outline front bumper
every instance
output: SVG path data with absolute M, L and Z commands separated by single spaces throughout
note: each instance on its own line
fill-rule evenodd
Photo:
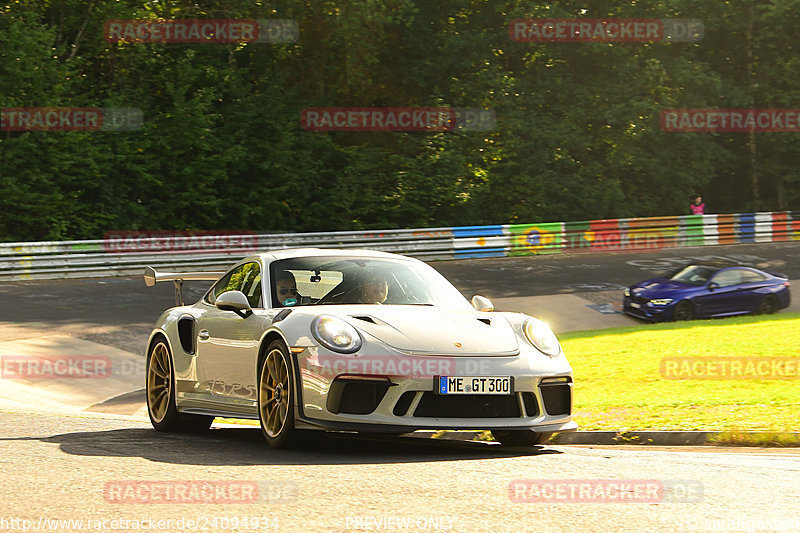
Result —
M 406 432 L 423 429 L 528 429 L 545 432 L 574 430 L 577 426 L 571 421 L 573 398 L 572 370 L 563 354 L 553 359 L 536 352 L 525 352 L 513 357 L 452 357 L 421 355 L 407 355 L 387 352 L 369 357 L 374 361 L 392 361 L 391 368 L 383 367 L 388 372 L 376 372 L 373 365 L 349 364 L 332 364 L 330 359 L 353 363 L 364 360 L 365 356 L 324 353 L 325 348 L 308 348 L 297 356 L 301 379 L 301 391 L 297 413 L 298 427 L 318 427 L 341 430 L 391 432 Z M 436 393 L 437 375 L 458 376 L 512 376 L 514 393 L 506 395 L 441 395 Z M 395 372 L 404 368 L 408 372 Z
M 662 305 L 656 306 L 646 299 L 629 296 L 623 296 L 623 312 L 632 316 L 654 322 L 669 321 L 672 317 L 672 305 Z

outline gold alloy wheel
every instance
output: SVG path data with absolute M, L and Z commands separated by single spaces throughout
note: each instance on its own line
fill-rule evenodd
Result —
M 169 406 L 171 391 L 171 366 L 169 352 L 164 342 L 159 342 L 153 348 L 150 355 L 147 378 L 147 392 L 148 408 L 153 419 L 157 422 L 162 422 L 166 416 Z
M 286 359 L 280 349 L 274 348 L 267 355 L 260 378 L 260 415 L 264 429 L 268 436 L 274 438 L 279 436 L 283 430 L 288 417 L 290 407 L 290 391 L 289 374 Z

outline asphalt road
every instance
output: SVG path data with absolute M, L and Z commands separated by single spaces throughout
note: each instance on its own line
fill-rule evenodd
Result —
M 216 429 L 202 435 L 159 435 L 146 424 L 116 419 L 41 415 L 0 412 L 0 460 L 4 465 L 0 526 L 14 519 L 18 527 L 7 530 L 87 530 L 113 530 L 112 519 L 146 521 L 152 530 L 328 531 L 447 531 L 470 532 L 595 531 L 797 531 L 800 527 L 797 504 L 800 499 L 800 451 L 737 449 L 668 449 L 641 447 L 569 447 L 551 446 L 505 449 L 491 443 L 405 438 L 383 439 L 321 435 L 297 451 L 274 451 L 262 442 L 258 428 Z M 242 525 L 247 518 L 249 527 L 232 528 L 236 519 Z
M 800 450 L 695 448 L 542 446 L 529 448 L 502 448 L 494 443 L 406 438 L 387 439 L 321 434 L 296 451 L 272 451 L 262 442 L 259 429 L 220 427 L 201 435 L 168 435 L 156 433 L 140 415 L 55 412 L 57 408 L 42 401 L 35 409 L 0 408 L 0 461 L 5 479 L 0 490 L 0 531 L 220 531 L 511 531 L 800 531 L 797 503 L 800 499 Z M 433 262 L 466 296 L 479 293 L 498 299 L 555 298 L 561 295 L 617 295 L 622 287 L 697 259 L 713 256 L 786 273 L 792 279 L 800 279 L 800 243 L 665 250 L 651 253 L 589 254 Z M 0 284 L 0 323 L 9 339 L 51 331 L 140 354 L 153 321 L 162 310 L 174 304 L 171 286 L 148 288 L 137 278 L 17 282 Z M 185 299 L 193 302 L 208 284 L 187 284 Z

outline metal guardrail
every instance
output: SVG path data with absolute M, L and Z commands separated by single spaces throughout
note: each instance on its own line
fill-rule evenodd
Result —
M 168 236 L 163 232 L 152 238 L 145 232 L 130 232 L 128 237 L 114 237 L 98 240 L 0 243 L 0 280 L 50 279 L 140 275 L 146 265 L 160 269 L 226 269 L 241 258 L 262 251 L 300 247 L 335 248 L 363 248 L 407 254 L 424 259 L 453 258 L 451 227 L 420 229 L 346 232 L 274 234 L 198 232 L 193 234 Z
M 115 232 L 100 240 L 0 243 L 0 280 L 51 279 L 140 275 L 146 265 L 168 270 L 196 270 L 225 269 L 246 255 L 261 251 L 300 247 L 339 248 L 363 248 L 404 254 L 427 260 L 548 254 L 567 252 L 599 252 L 625 250 L 649 250 L 673 247 L 800 240 L 800 212 L 768 212 L 757 213 L 638 218 L 485 226 L 449 227 L 389 230 L 275 234 L 204 232 Z

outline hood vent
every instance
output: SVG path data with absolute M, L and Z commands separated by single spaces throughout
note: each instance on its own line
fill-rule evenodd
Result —
M 487 318 L 478 318 L 477 320 L 487 325 L 491 326 L 491 319 Z

